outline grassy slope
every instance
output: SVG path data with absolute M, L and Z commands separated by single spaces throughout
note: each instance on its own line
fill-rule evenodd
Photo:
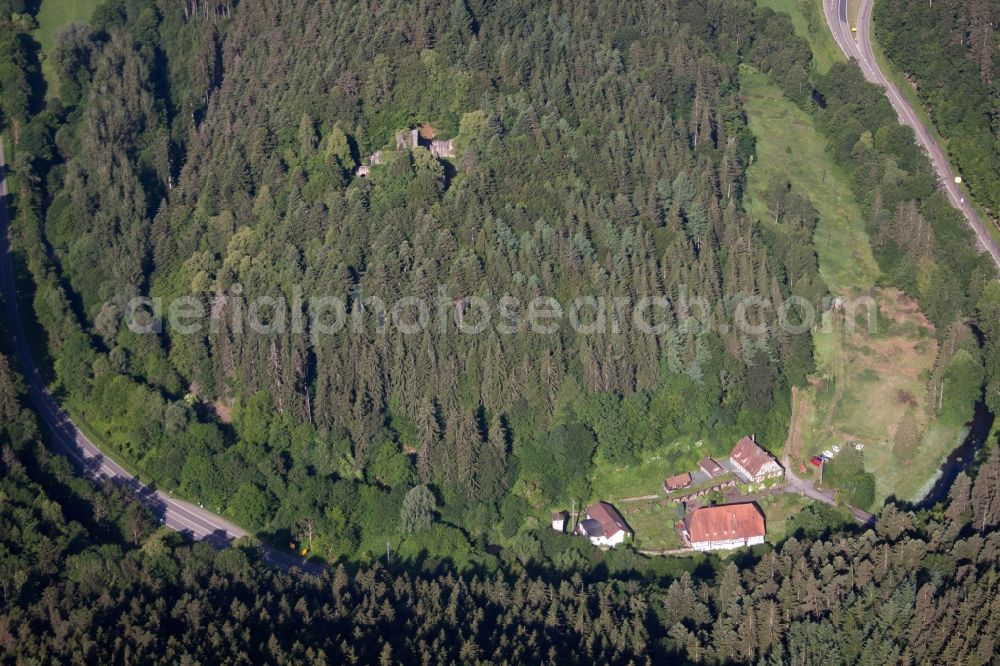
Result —
M 41 46 L 44 54 L 50 54 L 55 44 L 55 35 L 61 27 L 74 22 L 87 22 L 102 0 L 43 0 L 36 17 L 39 26 L 34 32 L 34 36 Z M 47 97 L 52 98 L 58 93 L 58 82 L 50 61 L 46 58 L 42 63 L 42 71 L 48 85 Z
M 800 36 L 808 41 L 812 50 L 815 64 L 819 72 L 825 73 L 833 63 L 845 61 L 844 57 L 831 36 L 825 22 L 821 0 L 758 0 L 757 5 L 769 7 L 777 12 L 789 14 L 792 20 L 796 35 Z
M 843 318 L 826 315 L 827 329 L 815 332 L 817 370 L 803 396 L 813 404 L 803 430 L 803 452 L 807 457 L 838 443 L 844 446 L 855 440 L 865 442 L 866 468 L 875 475 L 877 500 L 893 494 L 905 499 L 913 498 L 924 481 L 934 473 L 940 459 L 948 451 L 941 449 L 942 441 L 929 435 L 939 432 L 940 424 L 929 427 L 926 408 L 929 399 L 926 380 L 937 353 L 937 344 L 930 324 L 919 311 L 915 302 L 894 290 L 885 289 L 876 291 L 880 317 L 879 329 L 872 335 L 862 326 L 848 333 Z M 894 435 L 902 420 L 908 418 L 910 401 L 914 404 L 915 417 L 925 434 L 925 444 L 907 454 L 893 450 Z
M 779 89 L 767 82 L 766 76 L 744 68 L 741 79 L 741 88 L 748 114 L 750 127 L 757 139 L 757 158 L 748 171 L 747 209 L 751 216 L 762 221 L 770 220 L 765 194 L 772 181 L 786 179 L 791 182 L 794 190 L 809 197 L 821 217 L 814 237 L 822 276 L 833 293 L 844 295 L 872 287 L 878 274 L 878 268 L 872 255 L 861 212 L 849 187 L 845 174 L 828 158 L 825 138 L 815 129 L 808 115 L 786 99 Z
M 767 540 L 773 542 L 780 542 L 786 535 L 786 524 L 789 519 L 810 503 L 809 500 L 793 494 L 779 494 L 764 497 L 758 500 L 758 504 L 764 512 L 766 519 Z
M 614 466 L 599 458 L 595 462 L 595 469 L 592 481 L 592 490 L 594 497 L 615 503 L 625 498 L 633 498 L 663 493 L 663 483 L 665 478 L 691 470 L 677 469 L 675 464 L 665 459 L 664 451 L 646 453 L 639 465 Z M 669 445 L 670 451 L 674 452 L 687 450 L 697 450 L 701 456 L 710 454 L 708 449 L 699 444 L 677 442 Z
M 767 224 L 771 222 L 763 196 L 774 178 L 788 179 L 796 190 L 809 196 L 821 217 L 814 238 L 822 275 L 833 293 L 852 297 L 864 292 L 874 296 L 883 314 L 878 332 L 871 336 L 863 325 L 846 336 L 842 321 L 825 320 L 828 325 L 813 332 L 817 369 L 808 387 L 801 391 L 804 427 L 792 450 L 801 452 L 804 459 L 833 445 L 857 439 L 866 443 L 866 468 L 875 475 L 877 502 L 892 494 L 905 499 L 916 497 L 960 434 L 959 429 L 919 416 L 925 428 L 921 445 L 902 460 L 892 451 L 893 437 L 907 410 L 907 400 L 915 400 L 917 414 L 923 414 L 927 398 L 926 375 L 938 351 L 930 325 L 911 300 L 901 299 L 898 291 L 874 287 L 879 275 L 864 228 L 864 219 L 842 171 L 831 162 L 823 140 L 808 115 L 796 107 L 760 74 L 745 70 L 742 79 L 742 90 L 751 128 L 757 138 L 757 159 L 748 171 L 747 206 L 749 214 Z
M 635 532 L 634 543 L 636 548 L 644 550 L 663 550 L 684 548 L 684 543 L 675 528 L 676 522 L 680 520 L 680 513 L 676 504 L 663 501 L 623 504 L 617 507 L 621 512 L 626 521 Z

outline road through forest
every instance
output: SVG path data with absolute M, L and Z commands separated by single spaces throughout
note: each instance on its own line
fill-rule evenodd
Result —
M 132 489 L 143 504 L 148 507 L 161 523 L 196 540 L 204 540 L 217 547 L 227 547 L 232 540 L 248 535 L 247 531 L 208 510 L 147 486 L 102 452 L 73 422 L 49 392 L 33 360 L 21 317 L 16 290 L 15 265 L 7 206 L 8 199 L 4 145 L 0 136 L 0 290 L 5 304 L 8 327 L 13 349 L 17 356 L 30 398 L 39 416 L 52 434 L 52 442 L 58 450 L 66 454 L 74 465 L 87 477 L 99 483 L 107 479 Z M 316 575 L 322 571 L 322 567 L 267 545 L 262 545 L 264 557 L 271 564 L 288 571 L 295 567 Z
M 990 254 L 996 267 L 1000 272 L 1000 248 L 985 225 L 993 223 L 983 221 L 955 182 L 955 175 L 948 158 L 931 133 L 920 120 L 914 110 L 880 69 L 871 46 L 871 29 L 874 0 L 861 0 L 857 20 L 857 33 L 852 33 L 847 8 L 847 0 L 823 0 L 825 18 L 834 38 L 842 52 L 849 58 L 857 62 L 865 78 L 883 88 L 901 123 L 912 128 L 917 142 L 925 150 L 938 176 L 941 187 L 946 194 L 952 206 L 961 212 L 976 235 L 980 248 Z

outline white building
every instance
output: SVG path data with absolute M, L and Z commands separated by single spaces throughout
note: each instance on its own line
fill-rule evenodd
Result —
M 567 513 L 564 511 L 557 511 L 552 513 L 552 522 L 551 520 L 552 529 L 559 532 L 564 532 L 567 519 Z
M 771 478 L 779 478 L 783 476 L 784 470 L 774 457 L 758 445 L 751 436 L 745 436 L 735 445 L 730 458 L 733 468 L 743 481 L 750 483 L 756 483 Z
M 633 533 L 617 510 L 607 502 L 598 502 L 586 509 L 585 518 L 577 525 L 576 533 L 588 537 L 592 544 L 599 546 L 614 546 L 622 543 L 627 539 L 632 537 Z

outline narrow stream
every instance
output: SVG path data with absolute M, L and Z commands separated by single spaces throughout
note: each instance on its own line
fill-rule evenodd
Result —
M 949 454 L 940 467 L 940 474 L 931 489 L 919 504 L 928 507 L 946 498 L 948 491 L 959 472 L 966 470 L 982 447 L 991 429 L 994 418 L 987 409 L 983 401 L 979 400 L 975 405 L 973 418 L 970 424 L 969 432 L 961 444 Z

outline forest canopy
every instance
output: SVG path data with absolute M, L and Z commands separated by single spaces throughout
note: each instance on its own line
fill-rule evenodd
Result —
M 23 406 L 22 383 L 0 354 L 0 551 L 0 659 L 10 660 L 172 663 L 198 661 L 417 663 L 791 663 L 896 663 L 924 659 L 936 663 L 987 664 L 996 652 L 1000 527 L 1000 449 L 996 449 L 974 479 L 960 473 L 945 503 L 919 513 L 888 506 L 872 530 L 827 534 L 833 509 L 820 505 L 796 516 L 795 536 L 773 550 L 734 562 L 708 558 L 694 567 L 663 566 L 671 561 L 611 551 L 597 561 L 572 554 L 569 537 L 552 534 L 537 547 L 535 567 L 460 576 L 446 567 L 424 572 L 382 562 L 357 568 L 340 565 L 317 576 L 288 575 L 268 567 L 251 539 L 219 552 L 205 543 L 189 543 L 154 520 L 127 491 L 75 478 L 66 460 L 47 452 L 32 413 Z M 551 566 L 575 568 L 552 577 Z
M 689 663 L 990 663 L 997 651 L 1000 556 L 1000 449 L 992 442 L 938 503 L 917 507 L 888 502 L 869 525 L 859 526 L 848 509 L 816 503 L 784 519 L 787 538 L 730 556 L 648 557 L 627 546 L 603 552 L 538 520 L 553 508 L 592 500 L 595 468 L 636 468 L 653 452 L 688 468 L 748 433 L 779 446 L 787 432 L 790 391 L 813 371 L 813 340 L 764 307 L 755 332 L 728 326 L 746 301 L 779 303 L 793 294 L 821 308 L 827 296 L 812 238 L 819 216 L 808 195 L 778 181 L 766 192 L 773 219 L 758 221 L 745 210 L 746 170 L 756 156 L 740 90 L 741 69 L 763 73 L 814 120 L 858 200 L 884 285 L 915 298 L 947 355 L 925 380 L 962 387 L 939 399 L 940 414 L 960 422 L 982 383 L 986 408 L 1000 410 L 1000 287 L 959 216 L 935 188 L 933 171 L 881 93 L 847 62 L 818 73 L 790 18 L 744 0 L 345 2 L 302 0 L 106 0 L 87 22 L 67 25 L 44 55 L 33 38 L 35 3 L 0 0 L 0 125 L 10 148 L 10 204 L 22 307 L 47 384 L 103 447 L 155 486 L 204 504 L 253 533 L 221 551 L 168 530 L 125 486 L 89 483 L 49 450 L 9 356 L 0 353 L 0 660 L 50 662 Z M 586 336 L 561 319 L 549 334 L 460 333 L 450 324 L 407 335 L 374 300 L 443 299 L 457 318 L 473 317 L 473 302 L 502 298 L 625 301 L 661 297 L 657 332 L 643 333 L 619 308 L 606 311 L 608 327 Z M 939 51 L 959 69 L 940 99 L 969 95 L 971 114 L 942 122 L 959 161 L 970 143 L 984 141 L 992 62 L 983 54 L 982 4 L 938 2 L 921 13 L 887 48 L 896 59 L 918 39 L 971 38 L 968 54 L 951 43 Z M 256 297 L 282 298 L 309 322 L 315 296 L 341 296 L 365 324 L 317 336 L 290 328 L 261 333 L 242 326 L 234 311 Z M 134 297 L 194 302 L 221 323 L 191 335 L 170 327 L 139 334 L 124 320 Z M 869 508 L 875 486 L 853 447 L 828 469 L 848 502 Z M 264 541 L 326 564 L 316 577 L 268 566 Z M 991 170 L 965 164 L 977 195 L 988 197 Z M 942 72 L 929 60 L 912 67 L 922 81 Z M 904 429 L 895 439 L 904 454 L 917 435 Z M 517 328 L 529 314 L 515 310 L 502 321 Z M 699 301 L 710 304 L 707 318 L 692 317 Z
M 973 386 L 985 376 L 988 407 L 997 409 L 995 360 L 1000 331 L 978 318 L 995 310 L 1000 297 L 957 214 L 934 189 L 931 169 L 880 93 L 846 63 L 819 75 L 788 17 L 748 2 L 547 3 L 455 1 L 431 4 L 276 1 L 238 3 L 108 0 L 88 22 L 63 28 L 51 57 L 59 94 L 43 105 L 31 91 L 37 57 L 18 22 L 5 25 L 24 46 L 25 103 L 4 112 L 13 132 L 11 195 L 19 248 L 34 284 L 33 314 L 44 333 L 51 386 L 108 450 L 157 486 L 203 503 L 262 537 L 329 562 L 371 563 L 396 542 L 404 558 L 442 557 L 471 570 L 530 563 L 545 545 L 528 528 L 551 506 L 588 501 L 595 467 L 635 465 L 653 450 L 689 467 L 749 432 L 776 445 L 786 438 L 790 386 L 803 383 L 814 366 L 809 326 L 793 335 L 774 308 L 762 308 L 754 332 L 728 325 L 746 302 L 779 303 L 793 294 L 821 308 L 827 293 L 811 242 L 817 214 L 804 194 L 771 188 L 782 207 L 772 224 L 757 222 L 744 209 L 745 170 L 755 153 L 739 90 L 739 68 L 757 68 L 814 117 L 858 194 L 885 282 L 913 296 L 962 363 L 941 368 Z M 460 317 L 475 297 L 494 303 L 505 295 L 525 304 L 539 297 L 634 302 L 662 298 L 655 333 L 641 332 L 621 310 L 609 309 L 606 328 L 585 336 L 561 320 L 548 335 L 458 334 L 450 325 L 405 335 L 373 302 L 443 298 Z M 313 296 L 341 295 L 366 324 L 317 337 L 288 328 L 262 334 L 242 326 L 235 312 L 246 299 L 281 298 L 308 320 Z M 190 335 L 171 328 L 139 334 L 124 321 L 133 298 L 192 300 L 220 322 Z M 866 504 L 872 478 L 851 473 L 852 497 Z M 707 318 L 692 317 L 699 301 L 710 304 Z
M 818 304 L 826 293 L 807 235 L 764 232 L 742 211 L 743 170 L 754 149 L 741 109 L 736 72 L 763 14 L 744 1 L 732 9 L 691 3 L 437 3 L 429 6 L 295 2 L 228 5 L 112 0 L 101 5 L 88 25 L 74 24 L 61 31 L 53 57 L 60 98 L 32 121 L 46 143 L 19 186 L 19 221 L 36 281 L 36 316 L 47 332 L 55 378 L 68 400 L 116 452 L 162 487 L 180 491 L 279 541 L 295 536 L 303 519 L 320 528 L 316 555 L 373 557 L 398 527 L 403 497 L 418 483 L 435 489 L 443 521 L 488 544 L 501 523 L 547 503 L 584 499 L 594 458 L 630 465 L 648 451 L 706 436 L 722 447 L 748 431 L 781 438 L 788 388 L 811 370 L 811 336 L 786 334 L 772 309 L 752 334 L 725 326 L 745 298 L 777 303 L 794 293 Z M 165 327 L 158 336 L 137 334 L 123 323 L 130 299 L 192 297 L 217 314 L 230 315 L 241 298 L 346 295 L 350 306 L 443 295 L 459 310 L 471 299 L 593 298 L 612 302 L 662 298 L 656 334 L 640 333 L 623 311 L 607 311 L 608 329 L 580 336 L 563 320 L 550 335 L 459 334 L 432 328 L 404 336 L 373 308 L 363 335 L 254 334 L 221 315 L 221 325 L 187 336 Z M 445 158 L 407 144 L 410 128 L 420 128 L 420 141 L 452 139 Z M 692 319 L 690 303 L 712 303 L 709 319 Z
M 959 172 L 978 202 L 995 218 L 1000 212 L 1000 88 L 996 84 L 1000 71 L 1000 43 L 997 32 L 1000 21 L 1000 8 L 989 0 L 949 1 L 925 3 L 913 0 L 892 0 L 875 4 L 874 19 L 878 37 L 892 63 L 907 75 L 938 130 L 946 142 L 948 152 L 957 164 Z

